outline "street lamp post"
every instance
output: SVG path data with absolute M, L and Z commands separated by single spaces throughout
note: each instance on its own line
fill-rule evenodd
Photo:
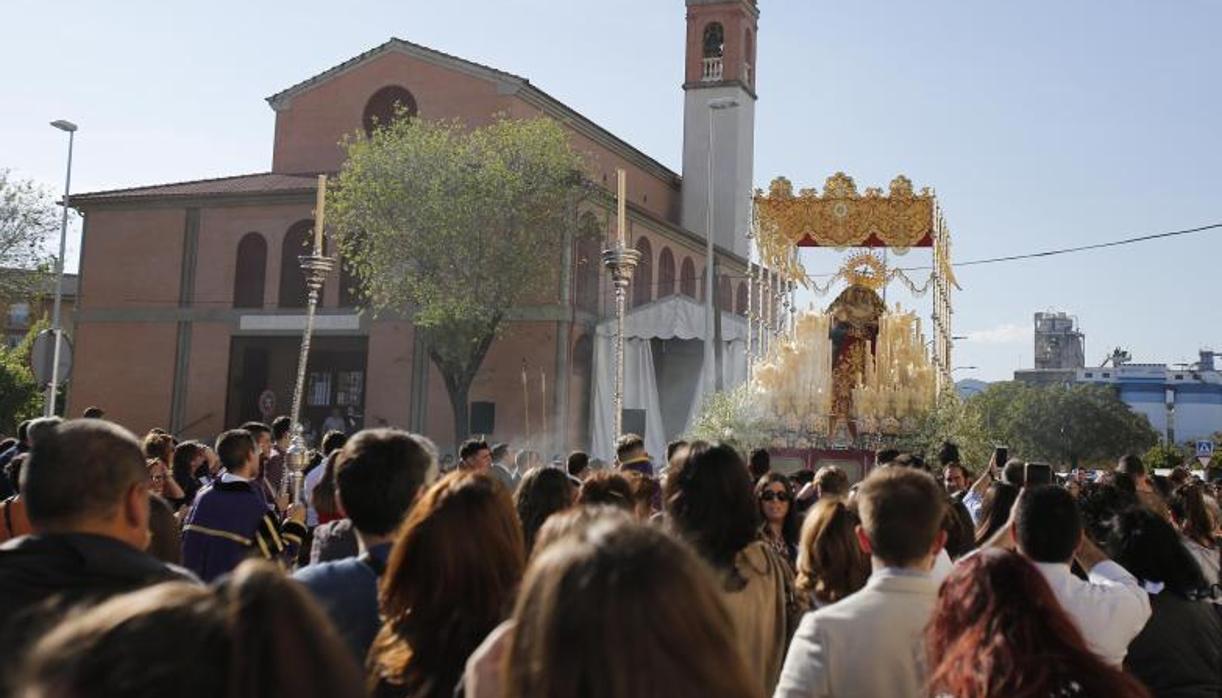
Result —
M 69 207 L 69 200 L 74 134 L 78 128 L 76 124 L 65 120 L 57 120 L 50 123 L 54 127 L 69 134 L 67 169 L 62 206 L 61 231 L 58 253 L 56 263 L 56 286 L 54 298 L 52 322 L 53 347 L 51 367 L 51 379 L 46 392 L 44 416 L 50 417 L 55 414 L 56 397 L 59 380 L 59 368 L 62 336 L 61 311 L 63 288 L 64 262 L 66 251 L 66 236 Z
M 706 236 L 706 269 L 705 292 L 706 318 L 704 360 L 704 377 L 706 394 L 716 392 L 719 372 L 717 364 L 717 350 L 715 346 L 714 327 L 718 318 L 714 306 L 714 295 L 717 291 L 714 279 L 715 254 L 714 245 L 714 213 L 713 209 L 715 200 L 713 186 L 714 164 L 714 112 L 736 108 L 740 103 L 732 98 L 719 98 L 708 101 L 708 134 Z

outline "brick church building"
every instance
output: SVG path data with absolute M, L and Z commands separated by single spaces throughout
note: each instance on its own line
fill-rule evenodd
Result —
M 272 161 L 268 172 L 73 195 L 71 203 L 84 218 L 69 415 L 95 404 L 135 431 L 160 426 L 184 437 L 210 437 L 245 420 L 288 411 L 304 319 L 305 288 L 296 258 L 311 230 L 317 173 L 338 173 L 343 157 L 341 138 L 389 115 L 396 101 L 421 119 L 457 119 L 476 127 L 503 113 L 511 118 L 550 117 L 564 126 L 607 195 L 573 212 L 574 225 L 607 233 L 613 224 L 615 169 L 627 170 L 630 243 L 643 253 L 630 301 L 634 314 L 652 308 L 698 309 L 703 297 L 708 202 L 712 199 L 718 303 L 725 314 L 745 315 L 748 211 L 752 177 L 757 9 L 755 0 L 687 0 L 683 177 L 521 77 L 396 38 L 267 98 L 276 121 Z M 576 236 L 554 259 L 562 280 L 549 303 L 517 309 L 504 334 L 496 340 L 471 389 L 471 430 L 497 440 L 529 441 L 547 454 L 590 445 L 597 328 L 613 314 L 613 296 L 597 243 Z M 315 426 L 337 407 L 356 426 L 394 425 L 429 435 L 446 451 L 454 439 L 453 418 L 443 380 L 418 342 L 409 319 L 373 318 L 350 298 L 342 269 L 325 283 L 302 410 Z M 695 390 L 702 344 L 691 336 L 646 336 L 658 376 L 668 387 L 652 409 L 668 413 L 648 437 L 655 443 L 683 431 Z M 716 98 L 734 107 L 713 111 L 708 103 Z

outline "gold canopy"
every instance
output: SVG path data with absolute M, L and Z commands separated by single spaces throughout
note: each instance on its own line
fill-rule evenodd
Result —
M 859 195 L 853 179 L 841 171 L 827 178 L 822 196 L 814 189 L 801 189 L 795 197 L 792 183 L 784 177 L 774 178 L 767 194 L 758 189 L 755 196 L 756 218 L 762 247 L 770 247 L 778 243 L 793 246 L 822 246 L 840 248 L 852 246 L 906 248 L 932 246 L 934 229 L 934 195 L 927 187 L 914 194 L 912 182 L 901 174 L 891 181 L 888 195 L 879 188 L 871 187 Z

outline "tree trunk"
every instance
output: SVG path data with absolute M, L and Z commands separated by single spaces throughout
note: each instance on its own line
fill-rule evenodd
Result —
M 459 447 L 469 434 L 469 390 L 490 347 L 501 319 L 497 313 L 489 323 L 480 327 L 479 335 L 472 341 L 453 342 L 455 337 L 469 338 L 471 334 L 470 328 L 447 328 L 439 332 L 435 330 L 429 333 L 429 356 L 440 372 L 447 389 L 454 419 L 454 440 L 456 457 Z M 439 338 L 446 337 L 452 341 L 448 345 Z M 465 336 L 462 329 L 467 329 Z
M 452 387 L 447 379 L 447 389 L 451 404 L 454 423 L 455 445 L 455 454 L 456 458 L 461 444 L 467 437 L 469 433 L 469 381 Z

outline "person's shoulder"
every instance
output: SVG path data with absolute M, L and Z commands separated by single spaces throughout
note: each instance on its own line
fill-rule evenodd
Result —
M 344 589 L 351 588 L 351 583 L 364 575 L 377 580 L 371 571 L 366 572 L 367 566 L 357 558 L 345 558 L 338 560 L 329 561 L 309 565 L 298 570 L 293 575 L 294 579 L 315 591 L 325 589 Z

